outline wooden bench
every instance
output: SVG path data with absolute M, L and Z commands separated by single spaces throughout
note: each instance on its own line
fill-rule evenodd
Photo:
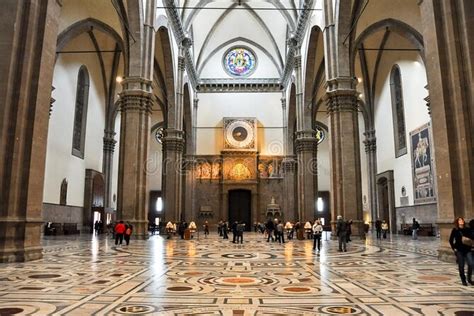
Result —
M 64 223 L 63 226 L 64 235 L 80 234 L 80 232 L 77 228 L 77 223 Z
M 419 223 L 420 227 L 418 230 L 418 236 L 435 236 L 435 230 L 433 224 L 429 223 L 422 223 L 424 224 L 420 224 Z M 399 231 L 405 235 L 411 235 L 412 233 L 412 224 L 401 224 L 401 231 Z

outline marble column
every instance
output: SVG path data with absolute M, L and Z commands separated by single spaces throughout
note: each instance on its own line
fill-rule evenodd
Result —
M 149 144 L 150 119 L 152 104 L 151 82 L 142 78 L 125 78 L 123 81 L 124 89 L 120 94 L 121 115 L 120 152 L 118 194 L 117 220 L 123 220 L 131 223 L 134 227 L 134 234 L 135 238 L 148 238 L 148 226 L 147 213 L 149 197 L 148 191 L 146 162 L 148 158 Z
M 335 220 L 338 215 L 342 215 L 344 219 L 353 221 L 353 235 L 364 237 L 362 212 L 361 185 L 361 178 L 359 138 L 358 109 L 354 78 L 348 77 L 340 77 L 328 81 L 327 96 L 326 94 L 329 117 L 329 137 L 331 172 L 330 184 L 331 190 L 331 208 L 333 223 L 333 231 L 335 231 Z
M 312 127 L 311 107 L 304 104 L 303 84 L 301 58 L 300 50 L 298 49 L 295 59 L 296 87 L 296 117 L 297 122 L 296 139 L 297 171 L 297 207 L 298 213 L 297 220 L 305 222 L 314 220 L 316 204 L 315 206 L 317 190 L 317 162 L 316 157 L 317 145 L 317 141 L 315 136 L 315 132 Z
M 470 65 L 474 64 L 474 21 L 473 17 L 474 7 L 474 1 L 468 0 L 448 1 L 424 0 L 419 2 L 422 22 L 422 33 L 424 41 L 426 67 L 430 96 L 430 103 L 437 182 L 437 199 L 438 217 L 437 224 L 439 228 L 441 242 L 438 251 L 440 259 L 454 260 L 448 241 L 455 217 L 462 216 L 469 219 L 474 218 L 474 103 L 473 99 L 474 83 L 474 70 Z
M 377 198 L 376 189 L 377 191 L 376 183 L 377 167 L 376 144 L 375 130 L 369 130 L 364 133 L 365 138 L 364 142 L 367 159 L 368 183 L 368 199 L 371 217 L 371 224 L 375 230 L 375 222 L 378 216 L 377 209 Z
M 182 45 L 179 49 L 176 90 L 176 100 L 175 104 L 169 104 L 168 115 L 168 126 L 165 132 L 165 136 L 163 140 L 163 149 L 165 157 L 163 168 L 163 172 L 165 184 L 163 188 L 163 197 L 166 221 L 178 221 L 184 219 L 183 206 L 183 156 L 185 144 L 183 126 L 183 91 L 184 87 L 183 83 L 185 66 L 185 58 L 184 56 L 185 50 Z
M 116 133 L 112 131 L 105 130 L 103 140 L 103 169 L 105 189 L 105 199 L 104 203 L 106 208 L 110 207 L 111 203 L 111 194 L 113 171 L 113 160 L 116 141 L 114 137 Z M 105 222 L 105 219 L 102 220 Z
M 0 263 L 9 262 L 20 262 L 42 258 L 41 233 L 43 223 L 42 216 L 44 178 L 52 81 L 54 68 L 57 33 L 61 7 L 56 0 L 4 0 L 2 4 L 2 13 L 0 39 L 0 66 L 2 77 L 0 84 L 0 180 L 0 243 Z

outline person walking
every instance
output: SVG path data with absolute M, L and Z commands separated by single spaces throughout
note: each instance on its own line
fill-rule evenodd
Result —
M 389 229 L 388 223 L 384 220 L 383 221 L 381 225 L 382 232 L 383 236 L 383 239 L 386 239 L 387 237 L 387 233 Z
M 380 219 L 377 219 L 375 223 L 376 234 L 376 238 L 379 239 L 381 239 L 382 227 L 382 223 Z
M 223 239 L 228 239 L 228 222 L 223 222 L 222 229 Z
M 129 223 L 127 223 L 126 228 L 124 234 L 124 238 L 127 246 L 128 246 L 130 242 L 130 238 L 133 230 L 133 226 Z
M 126 229 L 124 222 L 122 220 L 117 223 L 114 229 L 115 233 L 115 245 L 117 245 L 120 243 L 121 246 L 123 242 L 124 233 Z
M 321 240 L 322 236 L 323 228 L 321 224 L 320 220 L 316 220 L 313 225 L 312 227 L 313 237 L 314 242 L 313 243 L 313 250 L 318 250 L 318 255 L 320 252 L 321 244 Z
M 273 221 L 269 218 L 266 225 L 267 235 L 268 233 L 267 242 L 269 242 L 271 238 L 272 243 L 274 240 L 273 236 L 273 232 L 275 227 Z
M 420 227 L 420 226 L 418 222 L 415 218 L 413 218 L 412 227 L 412 238 L 413 240 L 417 240 L 418 234 L 417 234 Z
M 341 215 L 337 215 L 336 230 L 336 234 L 338 238 L 339 247 L 338 251 L 341 252 L 345 252 L 347 251 L 346 244 L 347 224 L 344 220 Z
M 276 227 L 276 232 L 277 238 L 280 244 L 281 243 L 285 243 L 284 236 L 284 226 L 280 219 L 279 221 L 278 219 L 278 223 Z
M 243 236 L 245 228 L 245 223 L 243 222 L 238 223 L 236 222 L 237 223 L 236 228 L 236 233 L 237 237 L 236 242 L 239 243 L 239 240 L 242 245 L 243 241 Z
M 469 281 L 470 285 L 474 285 L 472 281 L 472 269 L 474 263 L 471 250 L 473 241 L 471 238 L 470 231 L 465 226 L 465 220 L 461 217 L 457 217 L 454 223 L 455 226 L 452 230 L 450 235 L 449 242 L 455 254 L 457 261 L 460 279 L 461 278 L 462 285 L 467 286 Z M 468 269 L 467 281 L 466 279 L 465 270 L 465 266 L 466 262 L 471 269 Z
M 203 224 L 205 238 L 207 238 L 207 237 L 209 234 L 209 226 L 208 221 L 205 221 L 204 226 Z
M 234 221 L 231 227 L 232 232 L 233 236 L 233 241 L 231 242 L 235 243 L 236 243 L 236 242 L 238 235 L 237 227 L 239 223 L 236 221 Z

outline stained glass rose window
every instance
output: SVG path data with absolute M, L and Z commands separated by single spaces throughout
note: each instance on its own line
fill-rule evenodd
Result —
M 242 77 L 248 76 L 254 72 L 256 67 L 257 61 L 255 53 L 249 48 L 242 46 L 235 46 L 230 49 L 225 53 L 223 61 L 224 67 L 227 73 L 231 75 L 231 76 Z

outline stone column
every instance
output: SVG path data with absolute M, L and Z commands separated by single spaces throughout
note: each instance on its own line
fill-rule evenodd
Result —
M 296 140 L 297 170 L 297 200 L 298 220 L 304 222 L 314 220 L 315 208 L 315 203 L 317 191 L 317 162 L 316 157 L 317 145 L 317 141 L 315 136 L 315 132 L 312 127 L 311 107 L 304 104 L 303 84 L 301 60 L 300 50 L 298 49 L 295 59 L 296 87 L 296 111 L 297 123 Z
M 376 147 L 376 143 L 375 130 L 369 130 L 364 132 L 365 138 L 364 142 L 367 159 L 368 181 L 368 195 L 371 218 L 372 229 L 373 227 L 375 230 L 375 221 L 378 217 L 377 208 L 377 194 L 376 196 L 377 189 L 376 184 L 377 164 Z
M 142 78 L 126 78 L 123 80 L 124 86 L 124 90 L 120 93 L 121 105 L 120 159 L 119 166 L 118 200 L 117 219 L 130 222 L 134 227 L 134 236 L 137 238 L 148 238 L 148 226 L 147 213 L 149 197 L 148 192 L 146 162 L 148 158 L 149 144 L 150 119 L 152 103 L 151 82 Z
M 333 223 L 333 231 L 335 231 L 335 222 L 337 215 L 342 215 L 345 220 L 353 220 L 353 235 L 364 237 L 362 213 L 361 180 L 359 140 L 358 109 L 354 78 L 346 77 L 340 77 L 328 81 L 327 96 L 326 94 L 329 116 L 329 135 L 331 174 L 331 208 Z
M 111 203 L 111 193 L 113 170 L 113 160 L 116 141 L 114 137 L 116 133 L 112 129 L 112 131 L 105 130 L 103 140 L 103 169 L 105 189 L 105 199 L 104 203 L 106 208 L 110 207 Z M 105 222 L 105 219 L 102 220 Z
M 182 198 L 183 189 L 182 185 L 183 181 L 183 155 L 185 142 L 183 128 L 183 91 L 184 87 L 183 83 L 185 66 L 185 50 L 182 44 L 179 49 L 178 64 L 176 87 L 176 104 L 169 104 L 168 115 L 168 126 L 165 132 L 165 136 L 163 140 L 163 149 L 165 153 L 165 159 L 163 167 L 163 171 L 165 184 L 163 191 L 164 208 L 167 221 L 178 221 L 183 219 L 183 196 Z
M 438 224 L 440 232 L 441 244 L 438 252 L 441 259 L 453 260 L 453 255 L 448 243 L 448 239 L 456 216 L 462 216 L 469 219 L 474 217 L 474 103 L 473 99 L 474 83 L 474 70 L 471 66 L 474 62 L 474 23 L 472 12 L 474 12 L 474 2 L 470 0 L 447 1 L 429 0 L 422 0 L 420 4 L 428 85 L 430 90 L 430 106 L 433 129 L 433 135 L 436 171 L 437 175 L 438 211 Z
M 184 174 L 184 212 L 185 219 L 188 223 L 191 221 L 197 221 L 197 215 L 194 211 L 193 207 L 194 187 L 194 175 L 195 159 L 194 155 L 186 155 L 184 158 L 183 170 Z
M 54 0 L 7 0 L 2 2 L 2 12 L 0 40 L 0 72 L 2 76 L 0 83 L 0 257 L 0 263 L 9 262 L 19 262 L 42 258 L 41 233 L 43 223 L 42 216 L 44 176 L 52 82 L 55 58 L 55 52 L 60 12 L 60 5 Z

